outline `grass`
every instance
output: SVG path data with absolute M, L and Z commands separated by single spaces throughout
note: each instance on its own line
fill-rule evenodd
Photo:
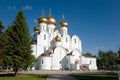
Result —
M 77 78 L 80 80 L 118 80 L 118 76 L 114 74 L 71 74 L 69 75 Z
M 15 78 L 13 74 L 0 74 L 0 80 L 46 80 L 46 79 L 48 75 L 44 75 L 46 74 L 43 75 L 33 74 L 20 74 L 17 76 Z

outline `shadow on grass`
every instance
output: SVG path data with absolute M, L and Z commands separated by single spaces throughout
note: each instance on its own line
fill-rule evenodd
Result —
M 46 74 L 41 75 L 37 74 L 19 74 L 16 76 L 24 75 L 31 76 L 39 78 L 45 78 L 49 76 Z M 3 73 L 5 74 L 0 74 L 0 77 L 14 77 L 14 74 L 12 73 Z
M 47 78 L 49 76 L 46 74 L 40 74 L 42 75 L 36 74 L 28 74 L 28 75 L 39 78 Z
M 117 75 L 113 75 L 109 74 L 110 75 L 106 74 L 70 74 L 70 75 L 79 79 L 80 80 L 117 80 L 118 79 Z
M 3 74 L 0 74 L 0 77 L 14 77 L 14 74 L 12 73 L 7 73 Z

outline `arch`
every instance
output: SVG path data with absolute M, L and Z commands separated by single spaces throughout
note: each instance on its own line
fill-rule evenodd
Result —
M 80 50 L 76 49 L 72 51 L 72 55 L 73 55 L 78 58 L 78 57 L 82 56 L 82 52 L 81 54 Z
M 58 47 L 56 47 L 53 54 L 52 55 L 52 65 L 54 65 L 53 68 L 55 70 L 60 70 L 60 69 L 64 70 L 66 68 L 67 64 L 66 56 L 67 54 L 66 49 L 60 46 Z
M 71 43 L 72 41 L 72 50 L 76 49 L 80 49 L 78 50 L 82 51 L 81 48 L 81 41 L 77 35 L 73 35 L 72 38 Z
M 73 35 L 72 37 L 72 41 L 74 44 L 78 44 L 78 43 L 80 40 L 78 36 L 77 35 Z
M 55 55 L 59 57 L 61 53 L 62 55 L 60 56 L 65 56 L 66 54 L 66 49 L 60 46 L 58 48 L 57 46 L 54 50 L 54 55 Z

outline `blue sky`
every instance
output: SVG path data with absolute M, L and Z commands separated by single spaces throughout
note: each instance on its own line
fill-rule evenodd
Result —
M 52 11 L 52 16 L 56 19 L 57 23 L 57 28 L 59 28 L 59 24 L 62 19 L 62 15 L 64 14 L 65 18 L 69 25 L 68 30 L 70 35 L 71 35 L 75 34 L 79 36 L 82 42 L 82 45 L 83 53 L 89 52 L 93 54 L 97 54 L 99 50 L 103 50 L 106 51 L 110 50 L 117 51 L 120 46 L 120 0 L 1 0 L 0 3 L 0 20 L 4 21 L 3 22 L 3 25 L 6 27 L 13 21 L 18 11 L 22 9 L 26 18 L 31 34 L 33 33 L 33 28 L 36 24 L 37 26 L 37 20 L 41 15 L 42 10 L 44 9 L 44 13 L 46 17 L 49 15 L 49 11 L 50 7 Z

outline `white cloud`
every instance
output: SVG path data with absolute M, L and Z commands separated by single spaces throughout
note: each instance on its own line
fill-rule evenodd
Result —
M 8 6 L 8 9 L 12 10 L 16 10 L 16 6 Z
M 32 10 L 32 6 L 26 5 L 22 7 L 22 9 L 27 10 Z

